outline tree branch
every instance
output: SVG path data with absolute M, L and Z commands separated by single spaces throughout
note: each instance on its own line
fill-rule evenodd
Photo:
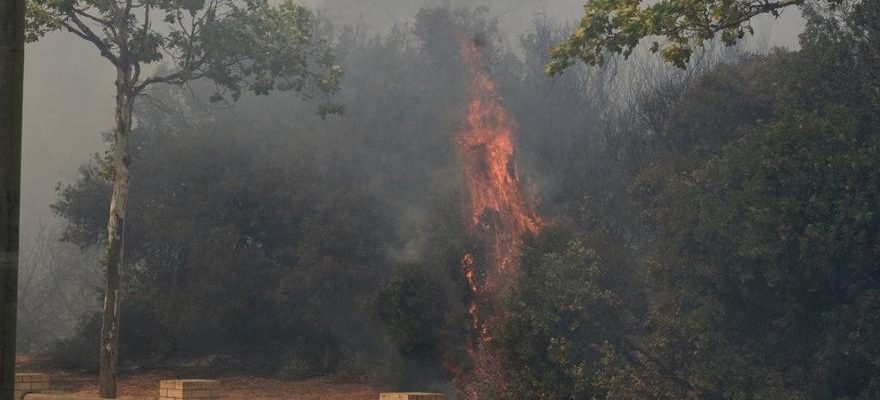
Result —
M 205 59 L 201 59 L 196 62 L 184 66 L 179 70 L 170 74 L 162 76 L 153 76 L 144 80 L 144 81 L 133 86 L 136 93 L 141 91 L 151 84 L 160 83 L 164 83 L 181 84 L 188 81 L 202 77 L 204 75 L 193 75 L 191 74 L 205 64 Z
M 148 36 L 150 29 L 150 14 L 151 8 L 148 2 L 144 4 L 144 21 L 142 26 L 141 35 L 141 43 L 139 47 L 139 51 L 143 54 L 145 50 L 148 40 Z M 140 58 L 137 63 L 136 61 L 134 67 L 135 70 L 132 79 L 133 82 L 137 82 L 140 78 L 141 71 L 140 62 Z
M 62 21 L 62 25 L 71 32 L 83 39 L 93 43 L 98 49 L 103 57 L 109 60 L 113 65 L 118 66 L 119 64 L 119 58 L 113 54 L 109 46 L 105 43 L 86 25 L 73 13 L 68 15 L 68 19 L 76 25 L 76 29 L 65 21 Z
M 126 65 L 130 63 L 129 56 L 129 39 L 130 35 L 129 26 L 129 20 L 131 17 L 132 0 L 125 0 L 125 5 L 120 14 L 120 20 L 119 22 L 120 26 L 119 35 L 117 39 L 120 54 L 119 57 L 123 65 Z
M 105 27 L 110 29 L 114 29 L 113 24 L 109 21 L 103 19 L 87 13 L 85 9 L 74 8 L 73 10 L 76 14 L 95 22 Z
M 727 21 L 717 25 L 709 25 L 710 32 L 715 33 L 722 31 L 722 30 L 734 28 L 739 26 L 743 23 L 759 15 L 794 5 L 799 5 L 803 4 L 805 0 L 785 0 L 774 3 L 765 3 L 756 7 L 752 7 L 753 10 L 733 20 Z

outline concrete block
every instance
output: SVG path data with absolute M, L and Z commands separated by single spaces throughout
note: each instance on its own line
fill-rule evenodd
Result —
M 380 394 L 380 400 L 446 400 L 445 395 L 437 393 L 408 392 L 407 392 L 405 393 L 384 393 Z
M 46 382 L 50 382 L 49 375 L 45 374 L 35 373 L 16 373 L 15 376 L 15 383 Z
M 160 383 L 160 388 L 169 389 L 183 389 L 187 390 L 196 389 L 220 389 L 220 382 L 215 380 L 204 380 L 192 379 L 190 380 L 162 380 Z
M 15 374 L 14 385 L 14 400 L 21 400 L 26 394 L 33 393 L 42 393 L 48 391 L 51 387 L 50 377 L 46 374 L 32 373 L 20 373 Z
M 211 400 L 220 398 L 220 382 L 215 380 L 160 380 L 159 396 L 159 400 Z
M 110 400 L 95 397 L 85 396 L 70 395 L 60 394 L 28 394 L 24 400 Z

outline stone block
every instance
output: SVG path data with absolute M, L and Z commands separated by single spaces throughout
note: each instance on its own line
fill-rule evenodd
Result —
M 411 392 L 407 392 L 405 393 L 384 393 L 380 394 L 380 400 L 446 400 L 445 394 L 433 393 Z
M 16 373 L 15 376 L 15 382 L 18 383 L 44 382 L 50 382 L 49 375 L 45 374 L 35 373 Z
M 51 389 L 51 384 L 49 375 L 36 373 L 20 373 L 15 374 L 14 385 L 14 400 L 21 400 L 26 394 L 33 393 L 42 393 Z
M 220 395 L 220 382 L 215 380 L 160 380 L 159 396 L 159 400 L 206 400 L 219 399 Z
M 60 394 L 34 394 L 32 393 L 27 395 L 26 400 L 110 400 L 108 399 L 103 399 L 95 397 Z

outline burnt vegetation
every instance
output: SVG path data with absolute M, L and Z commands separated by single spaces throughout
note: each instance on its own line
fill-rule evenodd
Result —
M 455 32 L 472 32 L 514 123 L 521 185 L 534 196 L 547 228 L 523 239 L 519 280 L 503 300 L 506 317 L 492 343 L 505 372 L 506 390 L 486 388 L 485 399 L 874 399 L 880 397 L 880 224 L 880 4 L 864 0 L 845 8 L 806 10 L 807 26 L 798 51 L 774 50 L 757 54 L 709 43 L 684 72 L 644 56 L 599 67 L 576 66 L 553 78 L 543 72 L 550 50 L 569 30 L 540 17 L 516 46 L 506 46 L 486 10 L 423 9 L 411 25 L 399 25 L 382 35 L 367 34 L 367 28 L 320 26 L 345 72 L 333 102 L 345 106 L 344 114 L 324 119 L 315 112 L 322 102 L 280 92 L 267 98 L 244 95 L 233 109 L 199 101 L 213 89 L 200 81 L 184 87 L 158 87 L 137 100 L 131 146 L 131 182 L 124 248 L 121 362 L 123 372 L 156 367 L 186 367 L 213 374 L 242 371 L 294 379 L 329 375 L 368 380 L 405 389 L 443 388 L 455 375 L 450 365 L 466 367 L 470 293 L 461 271 L 463 254 L 486 258 L 468 234 L 468 199 L 454 139 L 467 112 L 467 78 Z M 87 251 L 103 244 L 111 188 L 105 154 L 81 167 L 79 179 L 61 184 L 54 210 L 66 223 L 62 239 Z M 95 370 L 100 316 L 85 316 L 76 334 L 53 343 L 32 344 L 60 367 Z

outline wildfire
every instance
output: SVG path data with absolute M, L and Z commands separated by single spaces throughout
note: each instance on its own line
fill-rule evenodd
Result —
M 469 227 L 476 237 L 487 238 L 487 264 L 479 266 L 473 254 L 467 253 L 462 260 L 462 270 L 470 288 L 472 299 L 469 309 L 474 336 L 466 348 L 474 366 L 469 375 L 463 375 L 458 368 L 453 370 L 461 397 L 471 400 L 478 398 L 477 384 L 489 384 L 503 390 L 505 384 L 500 362 L 491 345 L 494 333 L 505 318 L 499 301 L 518 277 L 518 260 L 523 234 L 540 232 L 543 222 L 525 196 L 520 183 L 515 158 L 515 144 L 513 138 L 513 124 L 510 114 L 503 104 L 495 83 L 482 68 L 481 49 L 475 41 L 459 36 L 462 59 L 469 73 L 469 93 L 470 99 L 465 127 L 457 136 L 456 141 L 470 198 Z

